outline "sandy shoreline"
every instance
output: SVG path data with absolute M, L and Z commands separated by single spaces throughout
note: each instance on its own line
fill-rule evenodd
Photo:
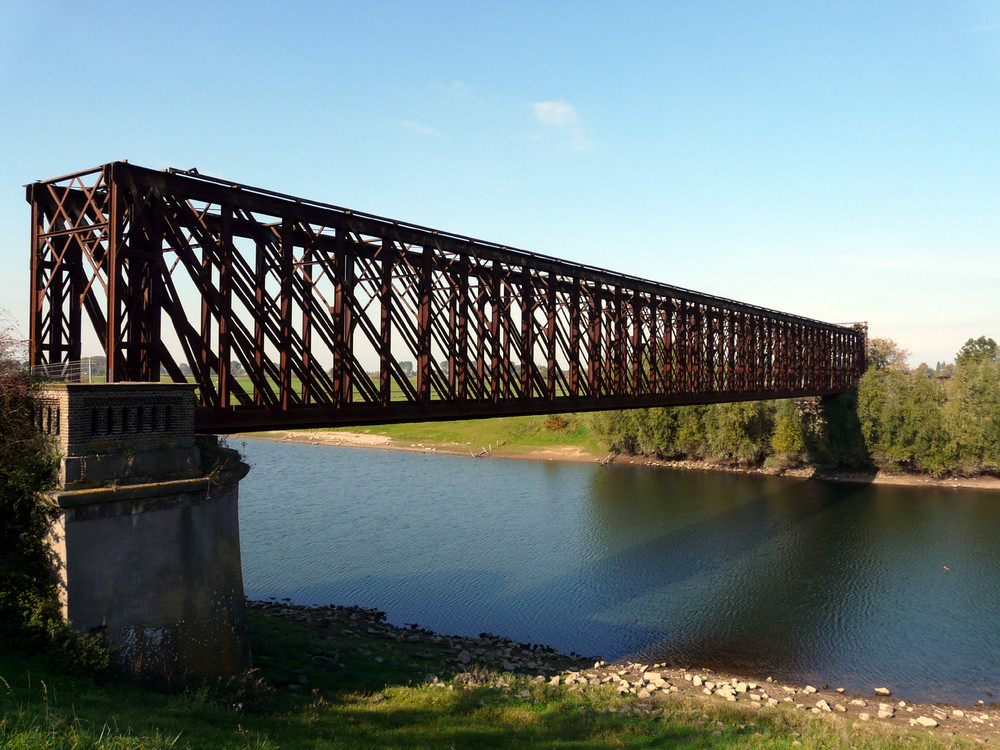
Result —
M 371 448 L 457 455 L 472 458 L 499 458 L 525 460 L 590 462 L 603 462 L 621 465 L 636 465 L 698 471 L 716 471 L 854 483 L 989 490 L 1000 491 L 1000 477 L 936 477 L 928 475 L 891 473 L 879 470 L 875 472 L 828 472 L 810 468 L 791 469 L 780 471 L 757 468 L 735 467 L 693 460 L 670 461 L 640 456 L 617 455 L 612 458 L 595 454 L 577 446 L 553 446 L 522 451 L 507 451 L 498 448 L 486 455 L 477 455 L 469 445 L 453 443 L 426 444 L 401 442 L 384 435 L 357 432 L 339 431 L 284 430 L 254 433 L 239 433 L 231 437 L 238 438 L 262 439 L 318 445 Z

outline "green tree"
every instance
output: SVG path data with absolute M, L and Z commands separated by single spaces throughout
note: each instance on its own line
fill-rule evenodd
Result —
M 771 448 L 776 453 L 796 457 L 802 454 L 806 447 L 795 399 L 782 399 L 778 404 L 776 409 L 774 430 L 771 439 Z
M 957 469 L 967 473 L 992 472 L 1000 471 L 1000 361 L 987 358 L 968 358 L 956 366 L 948 391 L 948 399 L 945 411 L 945 423 Z
M 906 376 L 901 372 L 883 368 L 873 367 L 866 372 L 859 383 L 858 392 L 858 414 L 861 430 L 866 446 L 877 465 L 888 468 L 899 468 L 904 456 L 897 455 L 896 450 L 898 445 L 897 434 L 902 428 L 903 414 L 900 394 L 905 387 Z
M 714 404 L 705 414 L 706 440 L 709 455 L 714 458 L 746 465 L 759 465 L 769 453 L 774 425 L 774 404 L 768 400 Z
M 981 336 L 976 339 L 969 338 L 956 355 L 956 364 L 962 364 L 981 361 L 985 360 L 996 361 L 1000 360 L 1000 351 L 996 342 L 991 338 Z
M 893 340 L 889 338 L 873 338 L 868 341 L 867 351 L 868 367 L 883 370 L 890 370 L 907 371 L 907 359 L 911 353 L 907 350 L 902 348 Z
M 637 453 L 639 449 L 639 424 L 641 420 L 640 410 L 611 410 L 594 412 L 588 415 L 588 425 L 593 435 L 605 449 L 622 453 Z
M 701 405 L 676 407 L 677 425 L 675 441 L 676 450 L 680 454 L 696 459 L 704 458 L 707 453 L 707 428 L 706 424 L 709 407 Z
M 940 474 L 948 470 L 952 463 L 953 457 L 948 447 L 948 435 L 946 430 L 944 413 L 947 393 L 942 383 L 930 378 L 912 378 L 909 385 L 905 437 L 912 446 L 910 469 Z
M 637 441 L 639 449 L 644 453 L 650 453 L 660 457 L 672 457 L 678 454 L 677 439 L 679 408 L 652 408 L 643 410 L 637 414 Z
M 898 371 L 871 369 L 863 376 L 858 389 L 858 415 L 867 450 L 878 467 L 894 470 L 927 471 L 939 473 L 947 469 L 950 463 L 943 414 L 945 392 L 939 383 L 916 374 L 908 375 Z
M 954 363 L 948 363 L 940 362 L 934 373 L 934 377 L 939 378 L 950 378 L 953 376 L 955 367 Z

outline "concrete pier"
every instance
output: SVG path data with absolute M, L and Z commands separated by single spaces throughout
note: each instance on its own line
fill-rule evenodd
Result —
M 137 675 L 163 677 L 228 675 L 250 668 L 250 657 L 241 567 L 238 515 L 238 484 L 249 469 L 236 452 L 221 446 L 214 437 L 194 436 L 194 386 L 170 384 L 63 384 L 48 386 L 37 425 L 55 437 L 62 455 L 58 488 L 46 497 L 59 511 L 50 539 L 66 618 L 82 632 L 102 631 L 118 649 L 123 667 Z

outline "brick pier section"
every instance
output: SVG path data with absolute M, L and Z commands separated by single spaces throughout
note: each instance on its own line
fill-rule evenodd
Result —
M 237 452 L 219 445 L 216 438 L 194 434 L 195 389 L 192 385 L 131 383 L 101 384 L 64 383 L 47 386 L 36 426 L 53 437 L 61 455 L 57 488 L 45 497 L 59 511 L 50 540 L 66 618 L 82 632 L 102 631 L 117 648 L 123 667 L 138 675 L 162 677 L 230 675 L 251 666 L 241 566 L 238 515 L 238 485 L 249 469 Z

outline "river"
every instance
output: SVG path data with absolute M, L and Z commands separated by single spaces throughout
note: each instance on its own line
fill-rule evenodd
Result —
M 916 701 L 991 702 L 1000 685 L 1000 493 L 965 489 L 848 484 L 738 474 L 666 470 L 661 468 L 496 459 L 234 439 L 253 469 L 241 485 L 240 520 L 245 590 L 251 599 L 288 598 L 299 604 L 350 604 L 383 609 L 394 624 L 415 623 L 445 634 L 475 635 L 483 631 L 611 660 L 628 657 L 833 687 L 870 694 L 875 686 L 891 686 L 894 696 Z

